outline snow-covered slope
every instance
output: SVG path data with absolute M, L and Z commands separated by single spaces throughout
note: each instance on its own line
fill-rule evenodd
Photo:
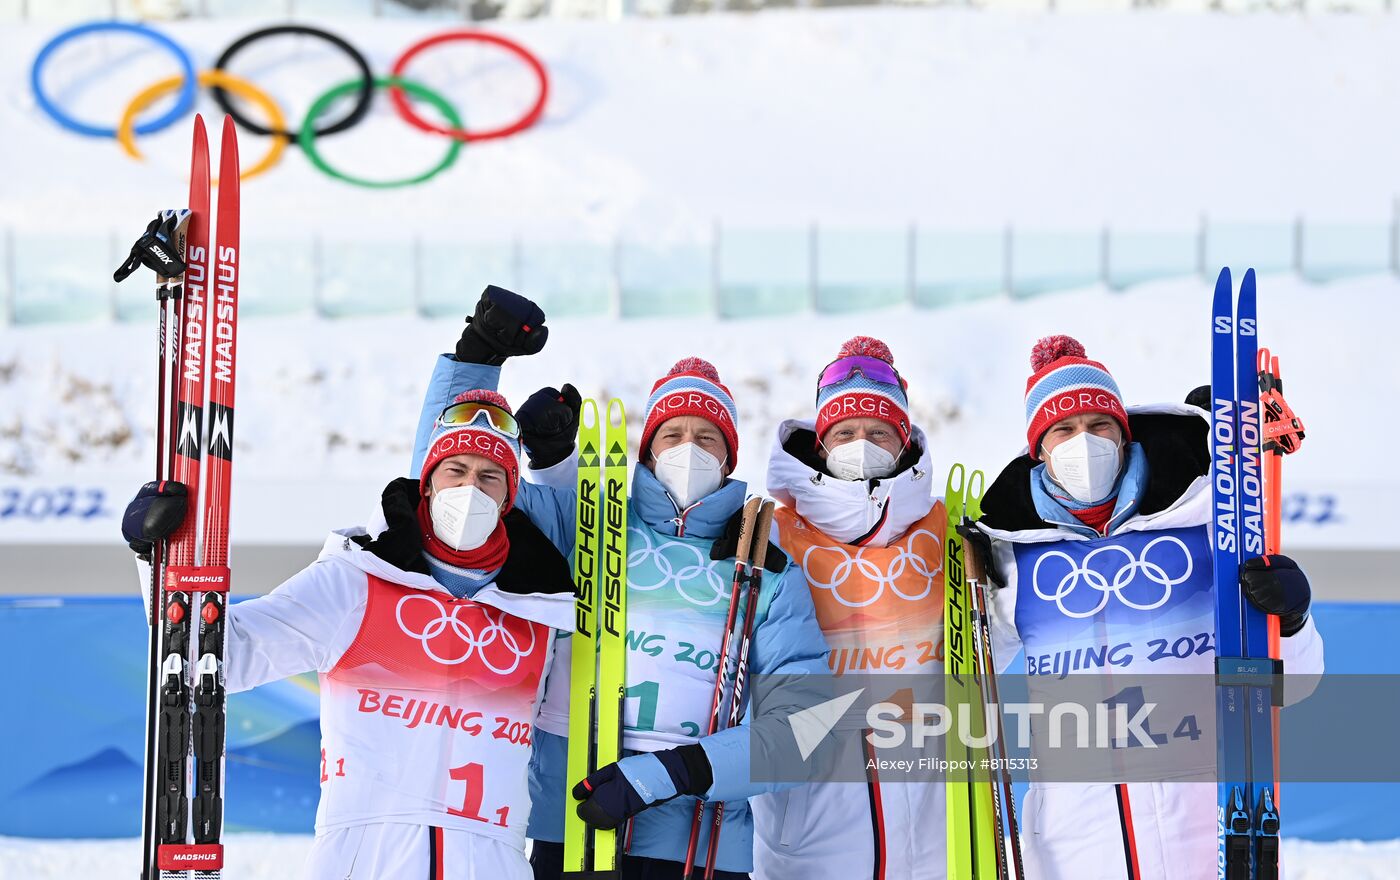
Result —
M 812 414 L 815 376 L 847 337 L 861 332 L 886 339 L 909 383 L 914 417 L 929 432 L 937 471 L 958 460 L 995 471 L 1024 446 L 1023 398 L 1030 346 L 1041 334 L 1074 334 L 1113 371 L 1130 404 L 1180 399 L 1208 378 L 1207 327 L 1209 284 L 1196 280 L 1146 285 L 1123 294 L 1091 289 L 1015 303 L 998 300 L 928 311 L 897 309 L 840 317 L 811 315 L 737 322 L 578 319 L 553 321 L 549 345 L 540 356 L 511 360 L 504 372 L 503 389 L 516 404 L 538 387 L 571 381 L 589 395 L 619 395 L 632 411 L 635 428 L 651 384 L 681 356 L 697 354 L 715 362 L 741 409 L 739 476 L 760 485 L 777 421 Z M 234 535 L 247 542 L 318 542 L 326 529 L 358 517 L 387 479 L 406 468 L 420 404 L 436 352 L 450 350 L 462 326 L 458 321 L 400 317 L 331 321 L 309 318 L 248 320 L 241 328 Z M 1380 513 L 1398 481 L 1381 463 L 1386 439 L 1396 426 L 1388 407 L 1368 403 L 1394 373 L 1389 330 L 1400 283 L 1390 278 L 1364 279 L 1321 287 L 1266 275 L 1260 282 L 1262 340 L 1283 358 L 1290 401 L 1310 429 L 1303 448 L 1287 464 L 1287 490 L 1300 495 L 1289 543 L 1306 546 L 1395 546 L 1398 540 Z M 154 375 L 150 327 L 93 324 L 28 328 L 0 336 L 0 468 L 6 485 L 108 485 L 114 507 L 149 473 L 153 436 Z M 108 540 L 114 535 L 112 519 L 0 518 L 0 540 Z

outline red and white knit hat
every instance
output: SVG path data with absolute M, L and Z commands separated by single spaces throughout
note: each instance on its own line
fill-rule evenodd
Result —
M 670 419 L 682 416 L 695 416 L 713 423 L 723 435 L 728 448 L 728 464 L 731 469 L 736 465 L 738 449 L 737 410 L 729 390 L 722 383 L 717 369 L 709 362 L 697 357 L 687 357 L 677 362 L 668 373 L 655 383 L 646 405 L 646 417 L 641 438 L 640 455 L 646 457 L 653 436 L 661 424 Z
M 911 430 L 907 394 L 902 380 L 893 369 L 893 356 L 884 341 L 868 336 L 856 336 L 844 343 L 832 364 L 823 371 L 830 370 L 848 358 L 873 358 L 889 365 L 889 376 L 894 382 L 880 381 L 861 372 L 853 364 L 851 375 L 817 389 L 816 436 L 821 439 L 832 425 L 849 418 L 873 418 L 889 424 L 897 432 L 902 444 L 908 444 Z
M 420 476 L 421 487 L 428 487 L 432 472 L 443 459 L 457 455 L 468 454 L 482 456 L 501 466 L 506 471 L 508 492 L 505 513 L 513 506 L 518 487 L 520 470 L 521 442 L 518 437 L 511 437 L 497 429 L 484 418 L 480 418 L 466 425 L 436 425 L 424 461 Z M 507 400 L 497 392 L 479 389 L 463 392 L 453 400 L 453 404 L 474 401 L 492 404 L 513 414 Z
M 1071 337 L 1062 334 L 1041 338 L 1033 348 L 1030 360 L 1033 373 L 1027 380 L 1025 399 L 1028 444 L 1033 460 L 1039 458 L 1039 444 L 1045 432 L 1056 423 L 1067 417 L 1087 413 L 1102 413 L 1113 417 L 1121 425 L 1125 440 L 1131 439 L 1127 417 L 1120 390 L 1104 364 L 1087 359 L 1083 345 Z

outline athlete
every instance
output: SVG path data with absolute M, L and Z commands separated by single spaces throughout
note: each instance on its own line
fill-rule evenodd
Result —
M 831 674 L 941 676 L 943 592 L 941 568 L 947 509 L 933 494 L 929 446 L 923 430 L 911 424 L 905 380 L 896 372 L 889 348 L 881 341 L 859 335 L 845 343 L 818 376 L 814 419 L 788 420 L 779 426 L 768 467 L 768 491 L 783 504 L 775 516 L 780 542 L 803 571 L 828 645 Z M 924 878 L 945 876 L 943 787 L 940 782 L 892 778 L 874 769 L 862 770 L 867 783 L 820 782 L 754 798 L 756 873 L 763 878 L 856 877 Z M 866 765 L 858 749 L 847 757 Z
M 1214 673 L 1209 414 L 1196 406 L 1165 404 L 1127 409 L 1111 373 L 1068 336 L 1040 339 L 1033 351 L 1025 398 L 1027 453 L 1010 462 L 985 494 L 978 528 L 989 540 L 994 577 L 1005 586 L 994 592 L 991 616 L 996 657 L 1003 666 L 1024 649 L 1031 684 L 1076 675 L 1098 676 L 1100 681 L 1140 674 L 1184 673 L 1208 677 Z M 1207 741 L 1204 766 L 1176 768 L 1178 781 L 1080 783 L 1032 781 L 1022 814 L 1027 877 L 1190 880 L 1216 877 L 1216 792 L 1213 742 Z M 1308 579 L 1290 558 L 1275 555 L 1247 560 L 1240 575 L 1243 591 L 1254 606 L 1280 617 L 1283 661 L 1291 682 L 1323 672 L 1323 643 L 1309 612 L 1311 591 Z M 1207 723 L 1190 715 L 1153 733 L 1164 744 L 1191 741 Z
M 685 358 L 655 382 L 644 411 L 639 460 L 632 476 L 628 509 L 628 641 L 623 746 L 628 756 L 583 780 L 566 778 L 566 736 L 568 731 L 570 652 L 564 639 L 548 678 L 531 767 L 533 864 L 536 878 L 557 878 L 562 872 L 564 810 L 574 810 L 599 827 L 616 827 L 631 819 L 621 871 L 625 877 L 681 877 L 697 797 L 726 803 L 715 876 L 732 880 L 752 870 L 752 820 L 746 799 L 779 786 L 750 781 L 750 723 L 702 737 L 709 714 L 734 565 L 738 518 L 748 486 L 730 477 L 738 456 L 737 407 L 714 366 L 697 358 Z M 575 540 L 574 446 L 579 396 L 568 387 L 538 391 L 522 408 L 521 417 L 544 429 L 528 449 L 536 483 L 522 483 L 518 504 L 567 556 Z M 802 573 L 778 548 L 769 549 L 750 657 L 751 674 L 825 672 L 826 647 Z M 495 387 L 503 360 L 515 352 L 513 340 L 543 323 L 544 314 L 529 300 L 498 288 L 486 289 L 455 352 L 438 359 L 424 405 L 425 416 L 464 389 Z M 696 864 L 704 865 L 710 822 L 703 823 Z M 775 700 L 771 717 L 782 725 L 792 707 Z
M 505 399 L 491 391 L 458 395 L 436 414 L 419 475 L 390 482 L 368 526 L 331 532 L 317 560 L 266 595 L 229 606 L 225 671 L 227 691 L 236 692 L 313 669 L 320 675 L 321 785 L 315 840 L 302 875 L 311 880 L 531 877 L 524 850 L 530 803 L 526 782 L 533 728 L 556 631 L 572 626 L 573 589 L 567 561 L 515 505 L 520 487 L 521 431 Z M 184 516 L 185 493 L 182 485 L 153 483 L 143 487 L 124 515 L 123 534 L 139 554 L 173 532 Z

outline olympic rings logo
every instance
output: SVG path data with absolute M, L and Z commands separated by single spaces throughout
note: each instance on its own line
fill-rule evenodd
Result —
M 522 648 L 516 635 L 504 623 L 505 612 L 497 611 L 493 617 L 491 608 L 483 606 L 454 605 L 450 613 L 438 599 L 428 593 L 414 593 L 402 597 L 396 606 L 396 621 L 404 634 L 420 642 L 426 657 L 440 664 L 450 666 L 463 663 L 475 654 L 485 668 L 498 675 L 504 676 L 515 672 L 523 658 L 532 654 L 536 646 L 536 633 L 533 625 L 527 625 L 530 635 L 529 647 Z M 425 622 L 421 630 L 414 631 L 404 620 L 404 607 L 415 601 L 428 603 L 436 609 L 437 617 Z M 439 656 L 430 644 L 449 629 L 463 647 L 460 656 L 451 659 Z M 457 616 L 464 609 L 474 610 L 478 607 L 486 624 L 479 633 L 473 631 L 470 625 Z M 509 665 L 502 667 L 494 664 L 486 649 L 498 644 L 512 655 Z
M 629 526 L 628 588 L 643 591 L 653 591 L 672 584 L 680 596 L 692 604 L 703 607 L 713 606 L 727 596 L 726 583 L 712 562 L 698 547 L 680 542 L 664 542 L 654 546 L 648 531 Z M 661 578 L 654 583 L 640 583 L 634 571 L 649 560 Z M 695 562 L 678 567 L 666 551 L 676 547 L 678 552 L 694 554 Z M 696 589 L 700 590 L 699 596 L 694 593 Z M 639 541 L 643 546 L 637 548 Z
M 1166 535 L 1154 539 L 1145 545 L 1140 559 L 1128 548 L 1118 545 L 1101 546 L 1091 551 L 1079 563 L 1064 551 L 1052 550 L 1040 555 L 1032 570 L 1032 581 L 1035 593 L 1043 600 L 1055 602 L 1061 613 L 1068 617 L 1078 619 L 1092 617 L 1104 609 L 1111 595 L 1128 608 L 1140 611 L 1149 611 L 1161 607 L 1171 596 L 1172 588 L 1187 581 L 1193 572 L 1193 559 L 1185 544 L 1174 536 Z M 1184 571 L 1177 577 L 1170 576 L 1162 565 L 1147 558 L 1153 547 L 1160 544 L 1177 548 L 1184 563 Z M 1042 564 L 1052 557 L 1064 560 L 1071 569 L 1061 576 L 1052 593 L 1043 590 L 1040 578 Z M 1149 582 L 1160 588 L 1160 596 L 1150 602 L 1137 602 L 1125 595 L 1125 589 L 1136 580 L 1139 574 Z M 1066 606 L 1066 599 L 1073 594 L 1081 583 L 1098 592 L 1096 604 L 1089 610 L 1073 610 Z M 1124 562 L 1108 580 L 1107 572 L 1089 567 L 1092 559 L 1104 554 L 1119 554 Z
M 921 601 L 929 596 L 942 569 L 941 560 L 929 568 L 929 559 L 942 560 L 942 541 L 931 531 L 919 528 L 910 535 L 908 541 L 897 546 L 895 555 L 884 569 L 874 560 L 864 555 L 869 548 L 862 547 L 852 556 L 841 546 L 810 546 L 803 555 L 802 568 L 811 586 L 830 591 L 837 602 L 847 607 L 862 608 L 878 602 L 888 587 L 893 594 L 906 601 Z M 874 591 L 867 597 L 848 597 L 842 590 L 853 572 L 859 573 L 858 588 L 861 580 L 875 585 Z M 838 554 L 840 558 L 831 569 L 829 580 L 823 580 L 811 564 L 814 553 Z M 922 589 L 915 592 L 901 586 L 899 582 L 907 570 L 923 580 Z M 932 542 L 933 546 L 928 553 L 916 553 L 911 549 L 921 536 Z
M 157 132 L 172 125 L 193 109 L 197 87 L 208 86 L 216 103 L 243 129 L 272 138 L 267 153 L 242 173 L 243 180 L 256 176 L 278 163 L 289 141 L 295 141 L 317 170 L 349 184 L 372 188 L 400 187 L 425 182 L 453 165 L 464 143 L 505 138 L 530 128 L 542 117 L 549 94 L 549 77 L 541 60 L 524 45 L 496 34 L 474 30 L 454 30 L 427 37 L 409 46 L 392 64 L 390 76 L 375 76 L 363 54 L 345 40 L 325 30 L 305 25 L 281 25 L 254 30 L 230 44 L 220 55 L 212 68 L 197 72 L 190 54 L 172 39 L 148 25 L 116 21 L 98 21 L 70 28 L 49 39 L 36 56 L 30 70 L 30 85 L 39 108 L 61 126 L 83 136 L 115 138 L 130 157 L 142 159 L 135 136 Z M 43 86 L 43 68 L 58 48 L 76 39 L 99 32 L 121 32 L 145 38 L 175 57 L 182 73 L 147 87 L 130 100 L 114 129 L 78 120 L 57 106 Z M 527 110 L 514 121 L 490 129 L 468 130 L 454 107 L 443 96 L 406 76 L 408 65 L 424 51 L 452 42 L 475 42 L 497 47 L 517 57 L 528 67 L 537 83 L 537 94 Z M 335 85 L 316 99 L 297 130 L 289 130 L 280 107 L 264 90 L 225 69 L 237 53 L 259 40 L 293 34 L 316 38 L 345 53 L 359 70 L 359 78 Z M 396 180 L 368 180 L 331 168 L 316 148 L 316 139 L 343 132 L 359 123 L 368 114 L 375 90 L 386 89 L 398 116 L 417 129 L 445 136 L 451 141 L 442 159 L 423 173 Z M 136 117 L 158 99 L 176 91 L 175 106 L 157 118 L 139 123 Z M 348 113 L 337 121 L 321 124 L 321 118 L 337 99 L 353 93 L 356 100 Z M 251 120 L 228 98 L 230 93 L 249 101 L 264 114 L 266 125 Z M 410 99 L 430 103 L 447 121 L 446 126 L 421 117 Z

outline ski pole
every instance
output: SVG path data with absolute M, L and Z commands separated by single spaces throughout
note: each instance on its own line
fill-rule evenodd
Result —
M 769 536 L 775 505 L 772 500 L 763 501 L 756 520 L 751 545 L 751 566 L 739 652 L 735 668 L 734 683 L 730 698 L 730 709 L 725 729 L 737 726 L 742 712 L 742 701 L 747 679 L 748 656 L 759 598 L 764 565 L 769 544 Z M 715 804 L 711 833 L 707 850 L 704 880 L 713 880 L 724 811 L 724 801 Z
M 998 846 L 1001 874 L 1005 875 L 1005 843 L 1001 838 L 1003 817 L 1009 835 L 1013 869 L 1016 880 L 1024 880 L 1024 871 L 1013 790 L 1004 737 L 1005 726 L 1001 712 L 997 682 L 997 672 L 991 638 L 986 593 L 987 569 L 973 542 L 965 541 L 968 579 L 972 588 L 975 612 L 979 622 L 980 652 L 985 695 L 996 715 L 998 733 L 996 739 L 997 755 L 1000 765 L 998 776 L 1001 784 L 1001 795 L 998 800 Z M 967 527 L 972 528 L 974 520 L 970 517 L 964 520 Z
M 749 576 L 748 563 L 754 526 L 761 500 L 756 496 L 748 499 L 742 510 L 735 557 L 735 568 L 726 622 L 719 655 L 719 664 L 705 736 L 713 735 L 719 727 L 724 687 L 727 675 L 729 649 L 738 609 L 738 602 L 742 586 Z M 697 799 L 686 854 L 683 877 L 688 879 L 694 868 L 705 803 L 702 799 Z

